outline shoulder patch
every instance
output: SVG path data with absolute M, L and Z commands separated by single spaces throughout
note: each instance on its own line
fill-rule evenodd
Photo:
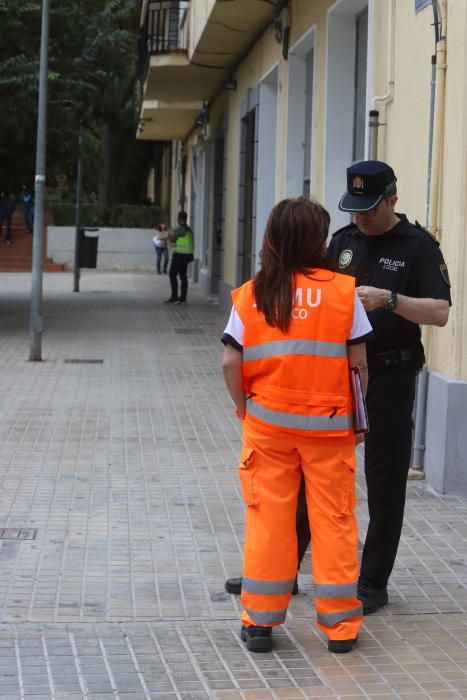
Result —
M 439 248 L 439 242 L 436 238 L 428 229 L 423 226 L 416 220 L 415 221 L 415 227 L 430 237 L 434 244 L 435 243 Z
M 338 265 L 339 269 L 344 269 L 349 266 L 352 260 L 353 256 L 353 251 L 349 249 L 345 249 L 340 253 L 338 261 Z
M 346 226 L 339 229 L 331 235 L 333 237 L 344 232 L 348 232 L 353 229 L 354 231 L 356 228 L 356 227 L 354 223 L 351 223 L 347 225 Z
M 451 284 L 448 272 L 447 264 L 443 263 L 439 265 L 439 269 L 444 282 L 445 282 L 448 287 L 451 287 Z

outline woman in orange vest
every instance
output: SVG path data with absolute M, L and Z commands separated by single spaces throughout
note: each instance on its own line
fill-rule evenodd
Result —
M 358 533 L 355 515 L 355 436 L 348 366 L 360 368 L 366 390 L 366 341 L 371 335 L 371 327 L 356 293 L 354 278 L 331 271 L 326 260 L 326 242 L 330 220 L 327 211 L 317 203 L 301 197 L 284 200 L 275 206 L 269 218 L 260 255 L 261 268 L 256 277 L 232 292 L 233 309 L 222 339 L 225 346 L 222 364 L 225 381 L 243 425 L 243 444 L 238 472 L 247 509 L 242 592 L 242 638 L 250 651 L 263 652 L 272 650 L 272 627 L 284 623 L 297 569 L 297 546 L 295 522 L 298 492 L 303 472 L 311 533 L 317 623 L 328 639 L 328 650 L 337 654 L 353 650 L 362 621 L 362 607 L 356 596 L 358 573 Z

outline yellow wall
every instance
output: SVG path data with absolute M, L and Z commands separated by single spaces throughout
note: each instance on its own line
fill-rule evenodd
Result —
M 441 180 L 442 184 L 441 215 L 442 228 L 441 237 L 442 248 L 448 264 L 453 288 L 453 305 L 450 322 L 446 332 L 434 334 L 433 355 L 436 365 L 440 370 L 457 378 L 467 378 L 467 329 L 465 300 L 466 258 L 467 186 L 467 3 L 463 0 L 448 0 L 446 95 L 444 150 Z
M 201 35 L 206 25 L 209 16 L 215 4 L 216 0 L 194 0 L 190 3 L 189 18 L 190 25 L 189 34 L 188 55 L 191 57 L 199 41 Z

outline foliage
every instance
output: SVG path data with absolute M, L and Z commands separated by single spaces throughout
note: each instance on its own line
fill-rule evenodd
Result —
M 124 205 L 116 205 L 111 209 L 107 224 L 112 227 L 133 228 L 154 228 L 156 224 L 161 220 L 162 212 L 158 207 L 150 206 Z M 75 223 L 75 205 L 72 203 L 49 203 L 48 207 L 52 214 L 53 225 L 60 226 L 73 226 Z M 81 221 L 83 226 L 99 226 L 103 225 L 101 210 L 98 204 L 87 203 L 81 205 L 80 215 Z
M 108 219 L 114 203 L 118 201 L 136 202 L 141 200 L 146 172 L 151 162 L 154 145 L 135 141 L 136 117 L 134 110 L 134 96 L 137 68 L 137 3 L 133 0 L 51 0 L 50 9 L 48 130 L 47 139 L 47 177 L 49 186 L 65 182 L 65 187 L 73 189 L 75 185 L 79 129 L 84 130 L 82 151 L 85 193 L 97 192 L 104 217 Z M 31 184 L 34 172 L 38 92 L 39 57 L 42 2 L 30 0 L 0 0 L 0 24 L 2 31 L 0 55 L 0 187 L 17 192 L 23 183 Z

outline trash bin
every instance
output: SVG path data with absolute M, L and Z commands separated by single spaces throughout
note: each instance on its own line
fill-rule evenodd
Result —
M 98 238 L 97 232 L 100 230 L 97 228 L 85 227 L 80 230 L 79 253 L 79 264 L 80 268 L 96 268 L 97 264 Z

